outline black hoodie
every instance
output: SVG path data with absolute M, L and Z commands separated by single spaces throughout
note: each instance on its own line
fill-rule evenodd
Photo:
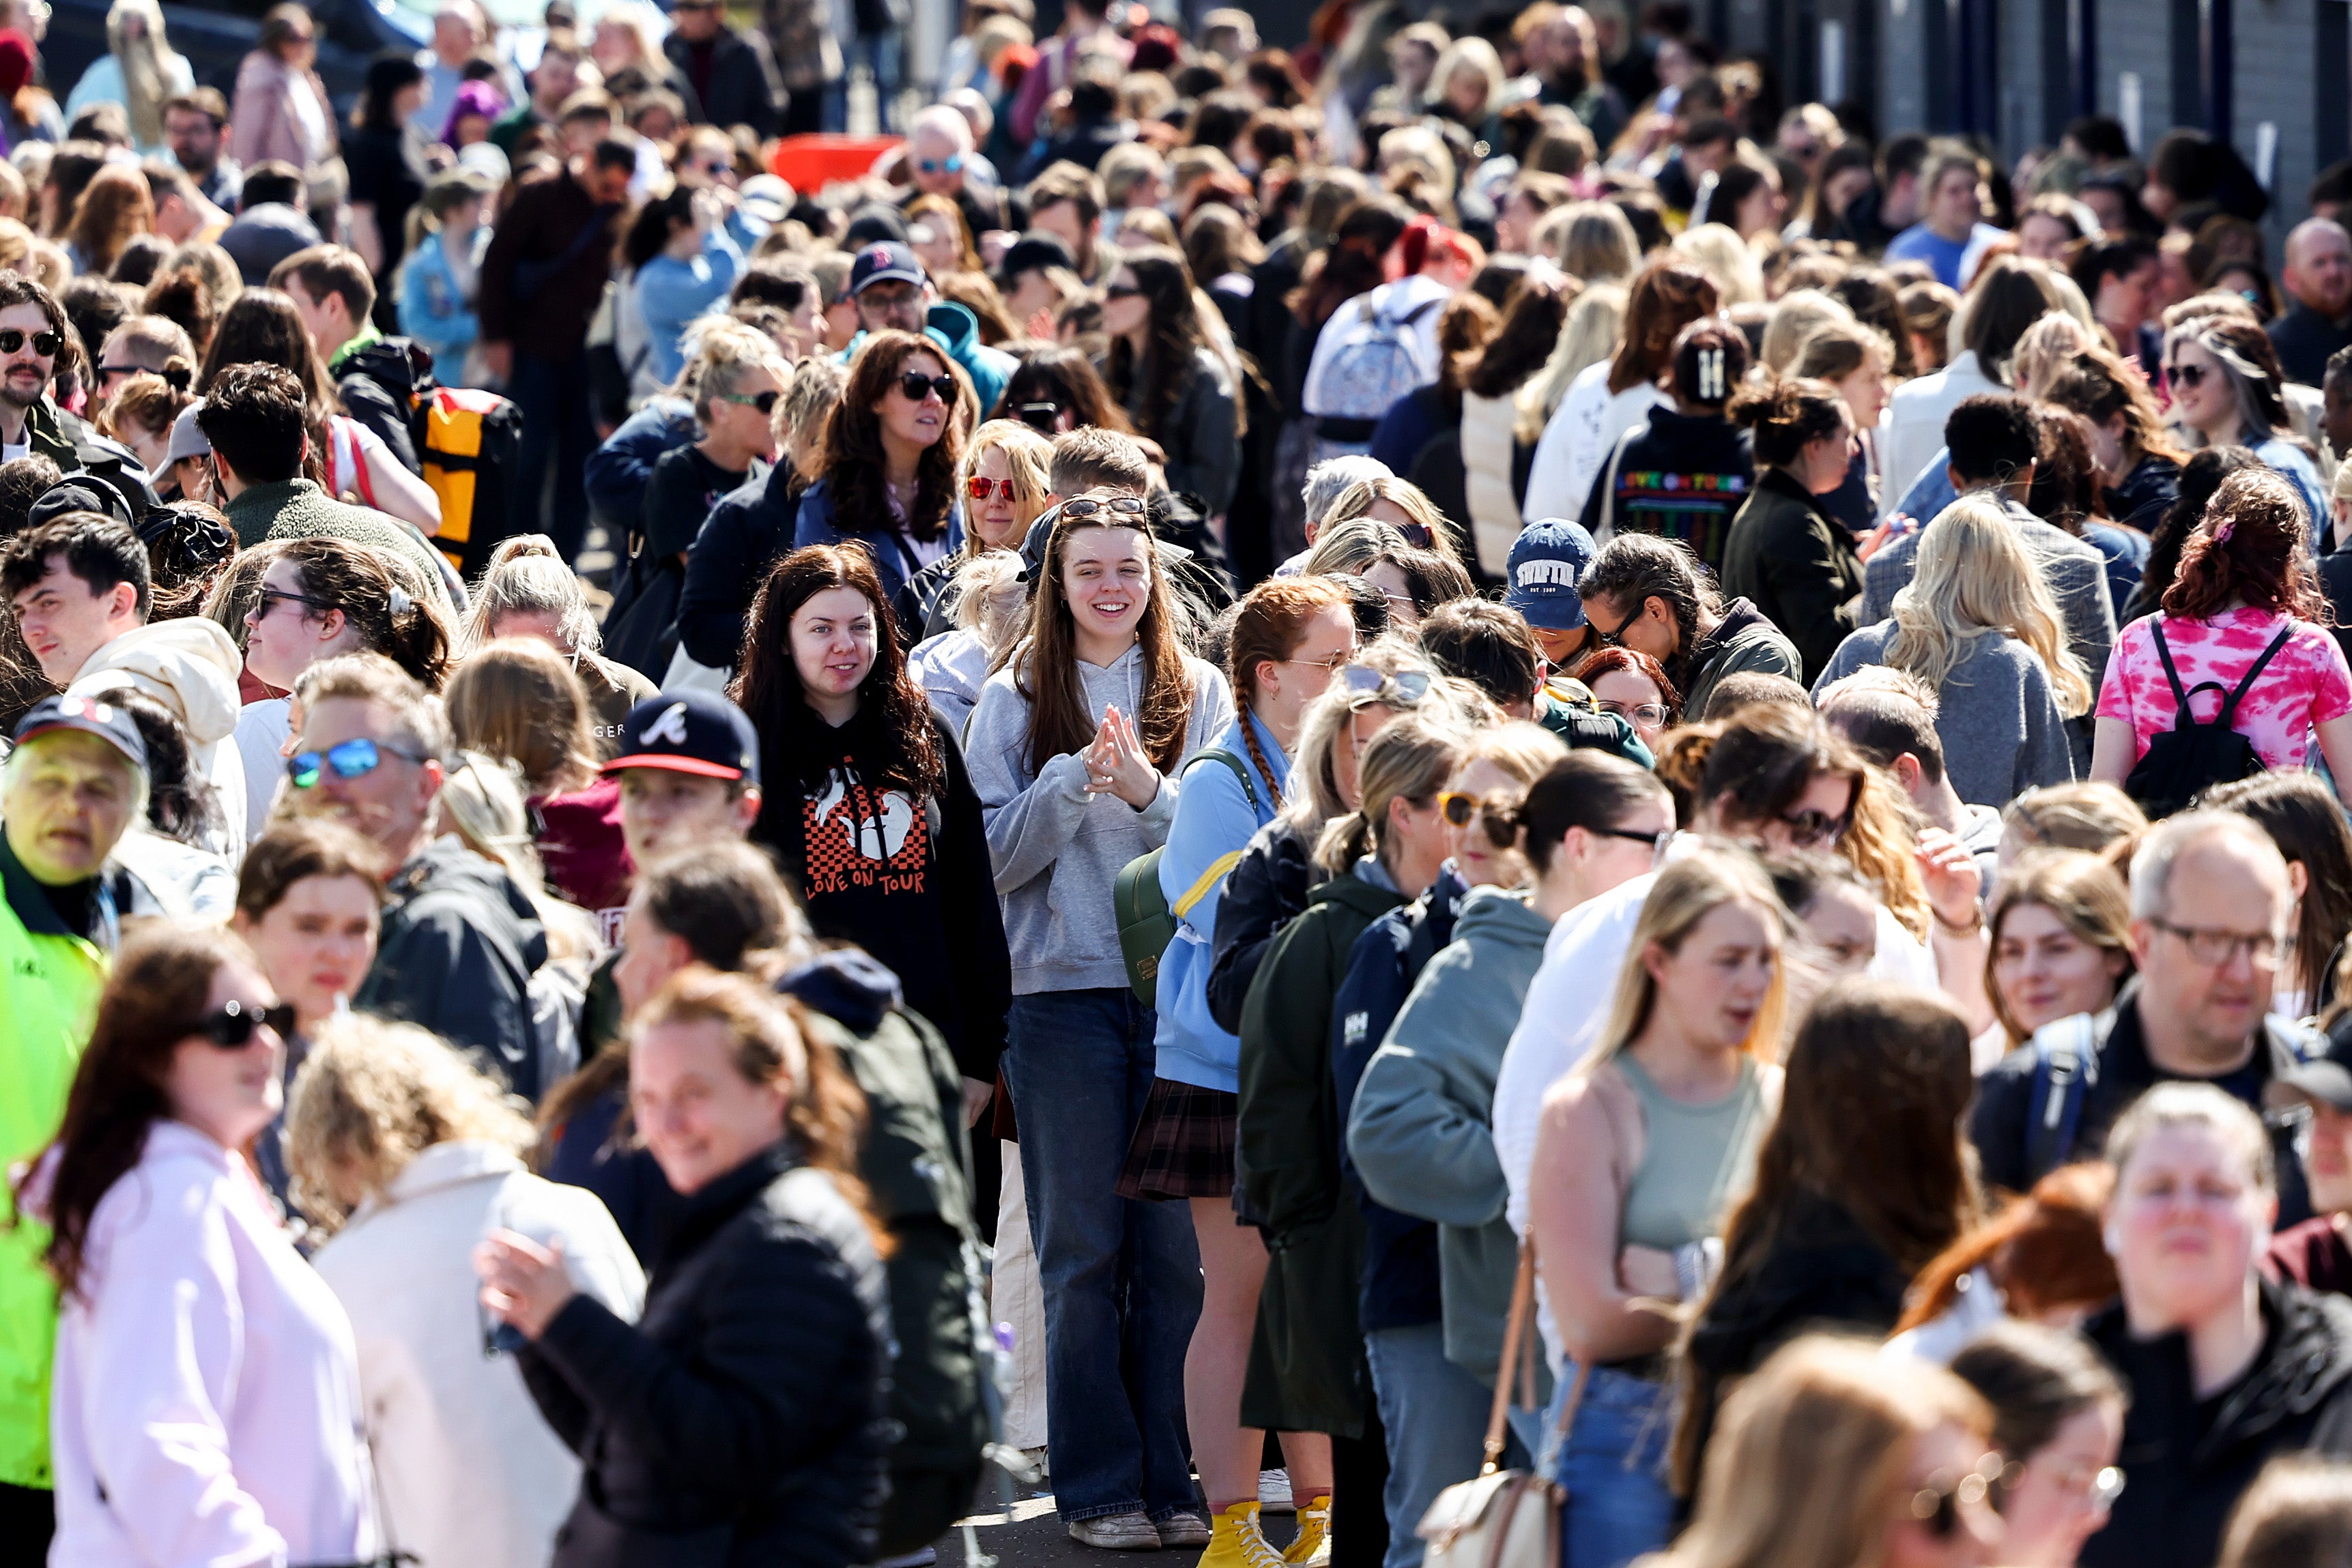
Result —
M 1754 475 L 1750 433 L 1734 426 L 1719 413 L 1687 414 L 1661 406 L 1619 441 L 1586 500 L 1580 521 L 1599 539 L 1604 521 L 1614 532 L 1635 531 L 1663 536 L 1689 545 L 1711 570 L 1720 570 L 1731 521 L 1751 489 Z
M 963 1076 L 992 1082 L 1011 997 L 1009 953 L 978 800 L 952 732 L 933 717 L 933 740 L 947 775 L 943 789 L 919 801 L 872 780 L 887 746 L 878 708 L 867 704 L 844 726 L 831 730 L 814 716 L 761 738 L 761 771 L 768 789 L 751 838 L 772 850 L 800 892 L 819 936 L 856 944 L 898 977 L 908 1007 L 940 1029 Z
M 2131 1396 L 2118 1462 L 2129 1479 L 2105 1528 L 2089 1539 L 2078 1559 L 2084 1568 L 2142 1568 L 2173 1564 L 2199 1568 L 2216 1561 L 2230 1512 L 2266 1462 L 2280 1453 L 2306 1452 L 2328 1458 L 2352 1456 L 2352 1301 L 2266 1281 L 2259 1287 L 2265 1336 L 2252 1366 L 2230 1388 L 2201 1401 L 2195 1393 L 2186 1334 L 2177 1332 L 2145 1340 L 2131 1336 L 2122 1306 L 2114 1306 L 2084 1325 L 2084 1333 L 2125 1380 Z

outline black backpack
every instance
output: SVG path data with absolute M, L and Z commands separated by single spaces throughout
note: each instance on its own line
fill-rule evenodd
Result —
M 2125 791 L 2155 820 L 2181 810 L 2204 789 L 2264 771 L 2266 766 L 2249 739 L 2233 728 L 2234 715 L 2241 702 L 2288 639 L 2293 628 L 2283 628 L 2232 690 L 2225 692 L 2218 682 L 2205 682 L 2189 690 L 2183 687 L 2159 623 L 2151 627 L 2156 648 L 2179 707 L 2174 727 L 2158 734 L 2125 781 Z M 2217 716 L 2210 722 L 2195 719 L 2189 701 L 2193 694 L 2208 690 L 2224 694 Z

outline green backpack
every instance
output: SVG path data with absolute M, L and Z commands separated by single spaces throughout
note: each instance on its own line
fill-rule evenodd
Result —
M 1146 1007 L 1157 1006 L 1157 978 L 1161 957 L 1175 937 L 1180 921 L 1227 876 L 1243 854 L 1240 849 L 1219 857 L 1171 907 L 1166 897 L 1159 876 L 1165 848 L 1163 844 L 1127 863 L 1114 880 L 1114 907 L 1122 953 L 1133 992 Z M 1234 772 L 1241 781 L 1254 812 L 1260 808 L 1250 769 L 1239 757 L 1223 747 L 1207 747 L 1186 761 L 1183 771 L 1202 760 L 1214 758 Z

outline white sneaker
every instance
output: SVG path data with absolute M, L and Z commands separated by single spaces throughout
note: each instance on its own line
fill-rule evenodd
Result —
M 1160 1533 L 1145 1514 L 1138 1511 L 1108 1516 L 1098 1516 L 1067 1524 L 1068 1537 L 1092 1548 L 1113 1551 L 1159 1551 L 1162 1544 Z
M 1258 1497 L 1262 1514 L 1288 1514 L 1296 1512 L 1290 1481 L 1286 1469 L 1262 1470 L 1258 1481 Z

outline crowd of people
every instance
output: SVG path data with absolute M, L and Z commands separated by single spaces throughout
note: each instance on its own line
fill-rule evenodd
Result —
M 2097 117 L 2016 163 L 1779 99 L 1769 69 L 1719 55 L 1674 0 L 1439 16 L 1337 0 L 1297 52 L 1262 47 L 1251 16 L 1070 0 L 1045 37 L 1027 0 L 969 0 L 929 102 L 901 102 L 894 21 L 776 0 L 747 26 L 708 0 L 547 16 L 526 37 L 449 0 L 424 52 L 378 57 L 347 115 L 318 77 L 313 19 L 278 5 L 228 95 L 196 83 L 152 0 L 115 0 L 106 53 L 58 106 L 34 80 L 41 8 L 0 5 L 0 968 L 1 1563 L 924 1564 L 960 1518 L 1032 1490 L 1087 1549 L 1196 1552 L 1202 1568 L 1536 1567 L 1818 1568 L 2265 1567 L 2339 1561 L 2352 1534 L 2352 166 L 2322 174 L 2272 268 L 2269 193 L 2225 143 L 2176 131 L 2144 153 Z M 845 53 L 873 72 L 902 131 L 866 174 L 793 188 L 795 135 L 841 125 Z

